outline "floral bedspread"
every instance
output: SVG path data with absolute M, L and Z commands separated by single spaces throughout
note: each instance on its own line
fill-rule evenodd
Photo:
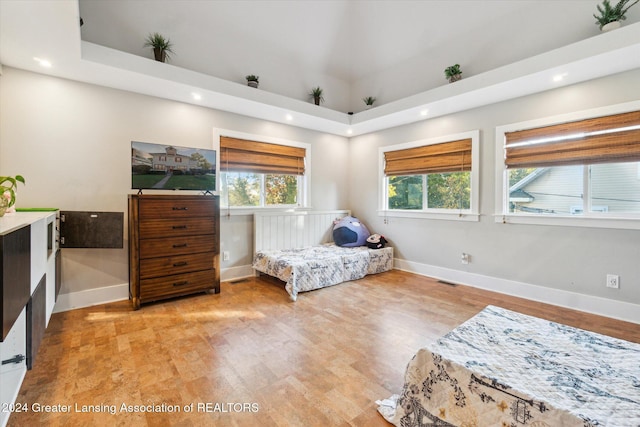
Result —
M 285 287 L 292 300 L 296 300 L 299 292 L 308 291 L 334 285 L 346 281 L 359 279 L 368 274 L 374 274 L 393 269 L 393 248 L 370 249 L 366 247 L 349 248 L 337 246 L 333 243 L 324 245 L 293 249 L 258 251 L 255 256 L 252 267 L 261 272 L 276 277 L 285 282 Z
M 481 312 L 426 348 L 420 349 L 407 366 L 402 394 L 379 402 L 379 412 L 392 424 L 403 427 L 424 426 L 530 426 L 534 427 L 559 426 L 640 426 L 640 344 L 633 343 L 563 325 L 489 305 Z

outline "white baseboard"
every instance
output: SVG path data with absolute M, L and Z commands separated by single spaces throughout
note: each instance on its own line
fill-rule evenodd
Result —
M 53 311 L 55 313 L 113 302 L 125 300 L 129 298 L 129 283 L 86 290 L 59 295 Z M 221 270 L 221 281 L 230 281 L 253 276 L 255 275 L 251 265 L 234 267 Z
M 226 282 L 255 276 L 254 269 L 249 265 L 243 265 L 245 266 L 234 267 L 223 269 L 221 269 L 221 282 Z
M 53 311 L 55 313 L 112 302 L 126 300 L 129 298 L 129 284 L 123 284 L 110 286 L 63 294 L 59 294 L 58 298 Z
M 550 304 L 640 324 L 640 305 L 546 287 L 510 280 L 477 274 L 399 259 L 394 259 L 394 268 L 405 271 L 457 284 L 469 286 Z M 129 286 L 126 284 L 112 286 L 59 295 L 58 300 L 54 308 L 54 312 L 59 312 L 128 299 Z M 221 281 L 231 281 L 254 276 L 255 272 L 250 265 L 221 269 Z
M 452 283 L 474 287 L 540 302 L 577 310 L 621 320 L 640 324 L 640 305 L 594 296 L 567 291 L 473 273 L 403 260 L 395 258 L 393 266 L 397 269 L 434 278 Z

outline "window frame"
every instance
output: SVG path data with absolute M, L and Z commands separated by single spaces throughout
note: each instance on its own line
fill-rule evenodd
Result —
M 445 220 L 464 221 L 479 221 L 480 177 L 480 163 L 479 158 L 480 130 L 473 130 L 465 132 L 454 134 L 379 147 L 378 157 L 379 161 L 378 170 L 378 180 L 379 184 L 378 193 L 379 197 L 378 206 L 378 215 L 385 217 L 411 218 Z M 471 158 L 470 209 L 450 209 L 430 208 L 417 210 L 413 209 L 388 209 L 388 179 L 384 174 L 386 152 L 450 142 L 464 139 L 471 139 Z M 423 197 L 427 197 L 426 191 Z
M 495 127 L 495 211 L 494 216 L 495 222 L 499 223 L 587 227 L 602 228 L 631 229 L 640 229 L 640 214 L 628 213 L 591 212 L 587 211 L 580 216 L 563 214 L 513 213 L 509 212 L 509 201 L 508 170 L 505 165 L 505 155 L 506 133 L 522 129 L 535 128 L 588 119 L 603 116 L 632 112 L 640 109 L 640 101 L 632 101 L 625 103 L 612 105 L 531 120 L 499 126 Z M 583 208 L 591 205 L 591 183 L 589 165 L 583 165 L 583 188 L 584 194 Z
M 216 166 L 220 176 L 219 183 L 216 193 L 221 196 L 221 209 L 225 209 L 229 215 L 246 215 L 251 214 L 257 211 L 295 211 L 310 209 L 309 203 L 310 199 L 311 179 L 311 144 L 307 143 L 262 135 L 252 134 L 225 129 L 218 128 L 214 128 L 213 133 L 213 140 L 214 148 L 218 154 L 216 157 Z M 233 206 L 223 205 L 222 194 L 222 185 L 226 185 L 222 182 L 222 176 L 224 165 L 220 164 L 220 137 L 228 137 L 255 141 L 260 142 L 296 147 L 305 149 L 305 174 L 298 177 L 298 195 L 299 203 L 296 205 L 282 205 L 264 206 L 266 197 L 264 191 L 265 188 L 266 174 L 260 174 L 261 185 L 260 206 Z

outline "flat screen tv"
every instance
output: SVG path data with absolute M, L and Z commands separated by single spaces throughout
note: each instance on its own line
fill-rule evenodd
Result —
M 216 151 L 212 149 L 205 149 L 132 141 L 131 146 L 132 189 L 183 190 L 191 190 L 209 192 L 216 191 Z

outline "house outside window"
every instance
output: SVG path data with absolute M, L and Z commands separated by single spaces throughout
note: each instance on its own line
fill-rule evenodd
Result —
M 510 125 L 497 128 L 497 175 L 501 190 L 502 218 L 495 218 L 504 222 L 545 223 L 623 228 L 640 228 L 640 180 L 637 175 L 640 164 L 640 111 L 624 111 L 632 107 L 640 108 L 640 103 L 630 103 L 622 106 L 576 114 L 568 117 L 532 123 Z
M 310 150 L 309 144 L 275 141 L 265 142 L 254 136 L 240 134 L 243 138 L 231 135 L 220 135 L 221 206 L 228 208 L 297 208 L 306 206 L 308 179 L 307 179 Z
M 380 177 L 381 183 L 379 215 L 387 216 L 414 217 L 436 219 L 478 220 L 478 180 L 479 174 L 478 157 L 479 131 L 473 131 L 459 134 L 384 147 L 380 148 Z

